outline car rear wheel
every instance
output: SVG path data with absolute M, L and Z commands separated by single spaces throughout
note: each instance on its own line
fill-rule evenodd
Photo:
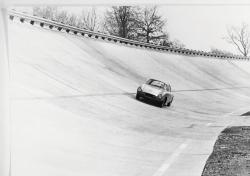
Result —
M 140 97 L 137 93 L 136 95 L 136 99 L 139 100 Z

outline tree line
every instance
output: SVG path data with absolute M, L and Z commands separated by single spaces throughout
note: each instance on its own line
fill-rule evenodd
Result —
M 73 14 L 65 10 L 60 10 L 56 7 L 50 6 L 45 6 L 41 7 L 33 7 L 33 15 L 34 15 L 66 24 L 93 31 L 100 32 L 124 38 L 170 47 L 179 48 L 183 48 L 186 46 L 178 40 L 170 40 L 169 34 L 166 30 L 167 24 L 167 20 L 163 18 L 160 14 L 157 6 L 113 6 L 109 8 L 102 14 L 98 15 L 95 8 L 83 9 L 80 15 Z M 239 27 L 232 26 L 227 29 L 226 37 L 223 37 L 223 39 L 234 46 L 239 53 L 247 58 L 250 48 L 250 32 L 246 24 L 243 24 Z M 211 48 L 209 51 L 216 54 L 233 55 L 231 52 L 215 48 Z
M 33 15 L 37 16 L 51 20 L 56 21 L 61 23 L 86 29 L 93 31 L 97 31 L 98 29 L 98 24 L 97 17 L 95 9 L 92 9 L 92 11 L 88 11 L 86 14 L 85 11 L 82 11 L 81 15 L 77 16 L 73 13 L 69 13 L 68 11 L 64 10 L 60 10 L 56 7 L 49 6 L 45 6 L 43 7 L 34 7 L 33 10 Z
M 167 21 L 160 15 L 157 6 L 147 6 L 143 7 L 133 6 L 113 6 L 107 9 L 104 13 L 102 18 L 98 16 L 95 7 L 88 10 L 83 9 L 80 15 L 73 14 L 65 10 L 60 10 L 56 7 L 48 6 L 43 7 L 33 7 L 33 15 L 34 15 L 48 19 L 85 29 L 98 32 L 101 32 L 120 37 L 139 41 L 159 45 L 177 48 L 183 48 L 186 46 L 177 40 L 170 40 L 169 34 L 167 33 L 166 28 Z

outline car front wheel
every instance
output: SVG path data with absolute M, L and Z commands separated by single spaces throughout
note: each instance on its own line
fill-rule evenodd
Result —
M 164 107 L 165 104 L 167 99 L 165 99 L 159 102 L 159 107 L 162 107 L 160 108 Z
M 169 108 L 171 106 L 173 99 L 172 97 L 172 99 L 167 105 Z
M 136 95 L 136 99 L 139 100 L 140 97 L 137 93 Z

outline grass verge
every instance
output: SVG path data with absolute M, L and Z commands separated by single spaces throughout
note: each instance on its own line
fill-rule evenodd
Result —
M 223 130 L 216 141 L 214 147 L 212 154 L 209 157 L 207 161 L 203 170 L 202 176 L 250 176 L 250 126 L 232 126 L 234 127 L 229 127 Z

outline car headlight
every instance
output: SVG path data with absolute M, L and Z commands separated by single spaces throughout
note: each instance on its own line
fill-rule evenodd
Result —
M 138 87 L 137 91 L 141 92 L 142 91 L 141 87 Z
M 161 99 L 162 98 L 162 94 L 159 94 L 158 97 L 159 98 Z

